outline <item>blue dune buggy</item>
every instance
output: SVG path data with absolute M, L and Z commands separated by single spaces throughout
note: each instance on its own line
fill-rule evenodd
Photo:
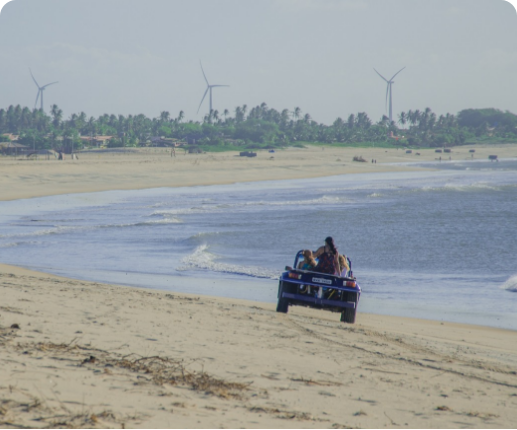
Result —
M 303 258 L 303 249 L 296 254 L 293 269 L 287 265 L 279 280 L 277 312 L 287 313 L 290 305 L 302 306 L 342 313 L 340 321 L 353 324 L 355 322 L 357 307 L 361 293 L 361 289 L 352 274 L 350 261 L 350 270 L 345 277 L 296 269 Z

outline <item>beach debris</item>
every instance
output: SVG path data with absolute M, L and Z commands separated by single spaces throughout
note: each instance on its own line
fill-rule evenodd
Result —
M 96 361 L 96 357 L 92 355 L 90 357 L 85 359 L 86 360 L 83 360 L 82 364 L 93 363 L 97 362 Z
M 360 410 L 352 415 L 356 416 L 367 416 L 367 413 L 362 410 Z
M 304 421 L 310 420 L 315 421 L 311 414 L 304 412 L 293 411 L 283 410 L 276 408 L 267 407 L 263 407 L 257 406 L 259 407 L 250 407 L 248 410 L 255 413 L 264 413 L 272 415 L 276 415 L 276 418 L 294 420 L 292 419 L 301 420 L 299 421 L 306 420 Z
M 354 156 L 353 159 L 353 161 L 358 162 L 366 162 L 366 160 L 361 156 Z
M 340 382 L 326 381 L 318 381 L 310 379 L 298 378 L 291 378 L 290 380 L 294 382 L 300 382 L 310 386 L 310 385 L 323 386 L 340 386 L 344 385 Z
M 182 360 L 176 360 L 165 357 L 154 356 L 152 357 L 146 357 L 130 360 L 126 357 L 119 359 L 108 359 L 107 361 L 115 367 L 128 369 L 134 372 L 146 374 L 150 378 L 149 381 L 157 385 L 169 384 L 172 385 L 186 385 L 196 391 L 201 391 L 208 394 L 227 399 L 232 398 L 240 398 L 241 392 L 248 389 L 249 384 L 230 382 L 215 378 L 204 372 L 189 371 Z
M 498 415 L 491 413 L 482 413 L 475 411 L 473 412 L 468 412 L 466 415 L 470 417 L 472 417 L 479 418 L 483 420 L 487 420 L 491 418 L 497 418 L 498 416 Z
M 13 324 L 9 327 L 12 329 L 20 329 L 20 328 L 19 324 L 15 324 L 17 323 Z
M 498 159 L 498 156 L 496 155 L 489 155 L 488 158 L 489 160 L 493 161 Z
M 437 406 L 435 409 L 435 410 L 440 411 L 451 411 L 451 409 L 447 406 L 443 405 L 441 406 Z
M 249 151 L 243 151 L 238 154 L 242 157 L 256 157 L 257 155 L 257 153 Z

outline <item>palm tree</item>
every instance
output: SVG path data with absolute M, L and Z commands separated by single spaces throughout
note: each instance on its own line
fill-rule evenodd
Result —
M 404 127 L 407 122 L 408 119 L 406 113 L 402 111 L 399 115 L 399 120 L 398 122 Z
M 55 128 L 59 129 L 61 123 L 62 117 L 62 111 L 55 103 L 51 108 L 51 114 L 53 118 L 52 122 Z

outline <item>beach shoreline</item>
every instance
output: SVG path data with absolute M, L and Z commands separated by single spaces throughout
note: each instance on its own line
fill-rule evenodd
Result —
M 359 311 L 355 325 L 340 324 L 338 315 L 294 306 L 286 316 L 275 312 L 275 304 L 82 281 L 0 264 L 2 300 L 0 304 L 0 427 L 72 427 L 291 428 L 409 427 L 414 428 L 511 428 L 517 420 L 517 346 L 514 341 L 515 331 L 479 326 L 369 314 Z M 260 154 L 254 159 L 244 159 L 236 154 L 177 155 L 177 159 L 160 150 L 113 156 L 81 155 L 79 160 L 0 160 L 3 201 L 54 195 L 114 190 L 207 185 L 264 180 L 296 179 L 354 173 L 416 170 L 415 166 L 394 165 L 389 163 L 437 161 L 433 150 L 424 150 L 418 159 L 400 150 L 341 148 L 313 148 Z M 475 157 L 485 159 L 494 152 L 502 159 L 517 156 L 516 145 L 476 147 Z M 460 147 L 451 152 L 452 160 L 468 160 L 470 147 Z M 350 160 L 357 154 L 378 163 L 355 163 Z

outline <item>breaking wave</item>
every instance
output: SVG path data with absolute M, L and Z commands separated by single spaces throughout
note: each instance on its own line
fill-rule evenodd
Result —
M 274 279 L 278 278 L 280 273 L 274 272 L 270 270 L 258 267 L 248 266 L 242 266 L 223 263 L 217 261 L 217 256 L 208 251 L 208 245 L 204 244 L 197 247 L 193 253 L 185 257 L 180 262 L 180 266 L 175 270 L 180 271 L 201 271 L 216 272 L 236 275 L 247 276 L 255 278 Z
M 501 290 L 502 289 L 512 292 L 517 292 L 517 275 L 515 275 L 511 277 L 501 286 Z

